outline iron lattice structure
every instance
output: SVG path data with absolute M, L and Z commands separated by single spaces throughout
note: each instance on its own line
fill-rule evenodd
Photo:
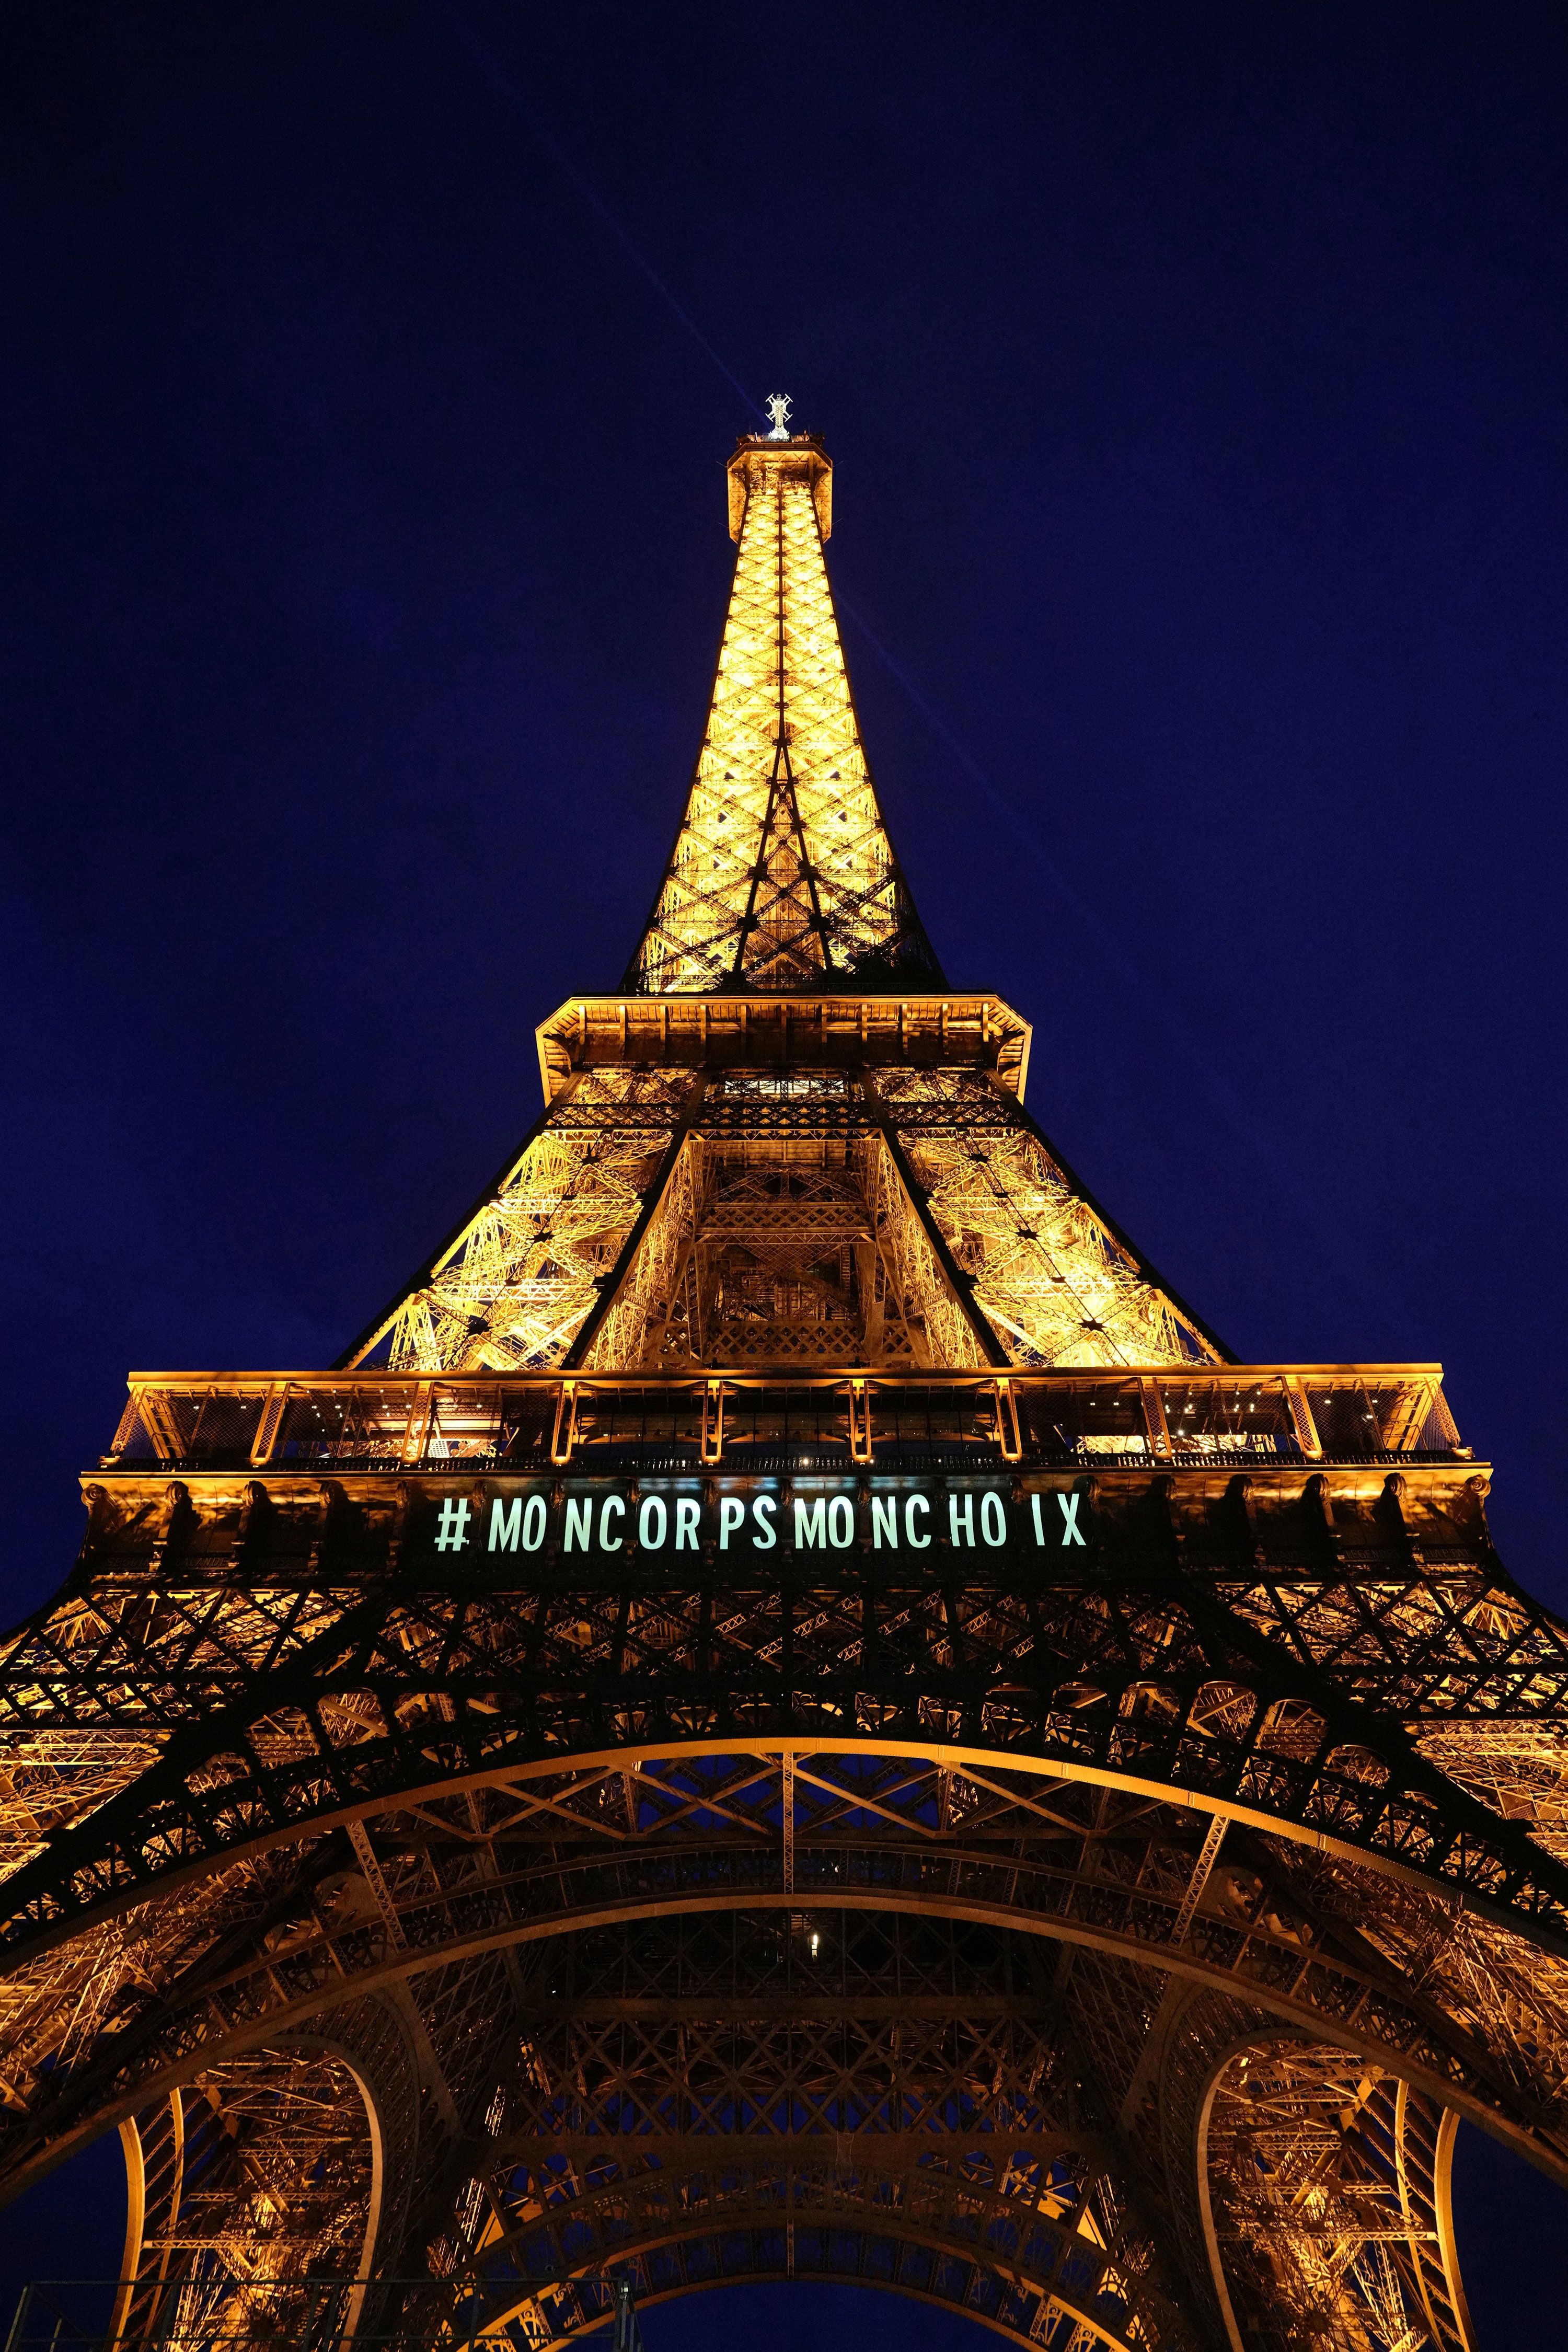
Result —
M 996 996 L 946 986 L 891 852 L 865 761 L 826 580 L 829 461 L 803 436 L 742 442 L 730 470 L 737 578 L 703 751 L 647 932 L 620 995 L 573 998 L 539 1030 L 545 1113 L 491 1186 L 331 1372 L 136 1376 L 113 1446 L 84 1480 L 89 1528 L 74 1574 L 0 1656 L 0 2177 L 7 2192 L 117 2126 L 132 2182 L 114 2343 L 451 2338 L 553 2352 L 608 2313 L 616 2278 L 647 2302 L 736 2277 L 860 2278 L 953 2306 L 1047 2352 L 1461 2352 L 1470 2343 L 1448 2210 L 1456 2123 L 1469 2116 L 1568 2182 L 1568 1632 L 1508 1578 L 1487 1531 L 1488 1471 L 1458 1440 L 1435 1365 L 1239 1366 L 1092 1199 L 1024 1108 L 1029 1031 Z

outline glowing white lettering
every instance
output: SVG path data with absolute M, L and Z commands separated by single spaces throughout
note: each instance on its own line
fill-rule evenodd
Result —
M 519 1549 L 523 1506 L 522 1497 L 513 1497 L 509 1507 L 500 1496 L 492 1499 L 487 1549 L 492 1552 L 500 1549 L 515 1551 Z
M 824 1548 L 826 1541 L 825 1524 L 826 1506 L 825 1497 L 818 1497 L 809 1507 L 804 1500 L 797 1496 L 795 1501 L 795 1543 L 796 1548 Z
M 641 1503 L 638 1519 L 638 1545 L 644 1550 L 657 1550 L 663 1548 L 668 1529 L 668 1513 L 663 1498 L 656 1494 L 645 1497 Z

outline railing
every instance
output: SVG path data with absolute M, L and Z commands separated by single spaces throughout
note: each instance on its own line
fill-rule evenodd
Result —
M 226 2352 L 268 2344 L 289 2352 L 470 2352 L 478 2346 L 515 2352 L 516 2335 L 497 2322 L 497 2292 L 466 2278 L 246 2280 L 226 2274 L 132 2285 L 114 2281 L 43 2281 L 25 2286 L 5 2345 L 5 2352 Z M 590 2326 L 596 2313 L 614 2324 L 603 2352 L 643 2352 L 633 2287 L 628 2277 L 590 2272 L 572 2279 L 569 2288 Z M 548 2295 L 569 2283 L 549 2278 L 528 2282 L 527 2294 Z M 500 2309 L 517 2300 L 502 2293 Z
M 1468 1458 L 1443 1396 L 1439 1365 L 1240 1367 L 964 1375 L 873 1371 L 774 1374 L 426 1376 L 381 1373 L 136 1374 L 105 1469 L 293 1473 L 474 1470 L 763 1467 L 785 1464 L 938 1466 L 976 1459 L 1192 1467 L 1284 1460 L 1352 1463 Z

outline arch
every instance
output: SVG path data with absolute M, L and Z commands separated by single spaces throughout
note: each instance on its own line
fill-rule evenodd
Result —
M 500 1953 L 597 1920 L 634 1921 L 680 1908 L 879 1908 L 962 1916 L 1100 1948 L 1138 1965 L 1263 1999 L 1274 2019 L 1327 2039 L 1353 2013 L 1360 2047 L 1495 2129 L 1518 2137 L 1547 2170 L 1568 2171 L 1568 2151 L 1519 2121 L 1515 2084 L 1490 2067 L 1471 2021 L 1487 1994 L 1486 1954 L 1501 1947 L 1417 1868 L 1345 1847 L 1320 1828 L 1280 1838 L 1273 1819 L 1100 1768 L 1068 1770 L 999 1752 L 863 1739 L 753 1749 L 681 1743 L 604 1751 L 389 1792 L 357 1816 L 353 1843 L 325 1839 L 314 1822 L 264 1848 L 272 1878 L 258 1892 L 242 1859 L 191 1907 L 203 1922 L 234 1902 L 263 1916 L 253 1940 L 230 1947 L 223 1967 L 189 1971 L 193 2019 L 163 2001 L 147 2035 L 116 2035 L 92 2086 L 92 2062 L 47 2080 L 49 2096 L 80 2093 L 81 2123 L 5 2122 L 13 2146 L 31 2128 L 35 2152 L 12 2162 L 32 2169 L 189 2074 L 194 2036 L 218 2055 L 303 2030 L 321 2009 L 484 1952 Z M 1448 2026 L 1431 2005 L 1409 2002 L 1398 1952 L 1382 1960 L 1358 1923 L 1403 1922 L 1412 1941 L 1445 1936 L 1467 1963 Z M 433 1839 L 468 1857 L 481 1819 L 492 1856 L 480 1879 L 468 1861 L 431 1879 L 425 1864 Z M 1145 1843 L 1137 1869 L 1104 1872 L 1093 1856 L 1125 1819 Z M 784 1754 L 788 1753 L 792 1839 L 783 1832 Z M 1542 1987 L 1552 1971 L 1532 1953 L 1531 1966 Z M 1522 1999 L 1516 1969 L 1507 1998 Z
M 331 2050 L 289 2038 L 211 2064 L 120 2126 L 131 2188 L 127 2237 L 109 2340 L 111 2347 L 167 2338 L 184 2346 L 283 2327 L 306 2277 L 336 2269 L 355 2279 L 367 2276 L 380 2231 L 385 2180 L 384 2136 L 374 2094 L 361 2072 Z M 362 2297 L 350 2294 L 342 2311 L 342 2334 L 352 2334 Z M 228 2252 L 241 2234 L 248 2250 L 247 2265 L 237 2269 Z
M 1191 2340 L 1173 2317 L 1171 2327 L 1158 2330 L 1142 2318 L 1132 2322 L 1118 2295 L 1089 2293 L 1078 2302 L 1065 2283 L 1053 2289 L 1026 2267 L 974 2245 L 900 2226 L 895 2215 L 874 2222 L 837 2224 L 786 2212 L 739 2209 L 718 2228 L 699 2221 L 658 2240 L 637 2241 L 617 2253 L 616 2266 L 632 2273 L 640 2307 L 739 2281 L 818 2280 L 872 2285 L 973 2318 L 1015 2343 L 1042 2347 L 1049 2352 L 1186 2352 Z M 568 2279 L 549 2295 L 514 2290 L 489 2305 L 483 2325 L 489 2330 L 508 2329 L 532 2352 L 557 2352 L 604 2320 L 605 2310 L 586 2276 Z
M 1019 1769 L 1093 1773 L 1173 1794 L 1202 1750 L 1202 1799 L 1291 1838 L 1328 1832 L 1345 1853 L 1458 1884 L 1492 1916 L 1523 1918 L 1530 1931 L 1568 1956 L 1568 1867 L 1425 1759 L 1417 1743 L 1360 1697 L 1309 1683 L 1333 1723 L 1315 1706 L 1289 1656 L 1255 1662 L 1262 1717 L 1236 1738 L 1192 1738 L 1191 1713 L 1227 1649 L 1198 1593 L 1169 1598 L 1133 1637 L 1096 1592 L 1030 1597 L 1005 1587 L 958 1603 L 963 1673 L 951 1664 L 935 1590 L 915 1585 L 891 1597 L 884 1628 L 869 1599 L 828 1579 L 793 1638 L 801 1687 L 778 1687 L 773 1601 L 750 1587 L 724 1595 L 749 1631 L 720 1643 L 700 1675 L 670 1680 L 661 1643 L 643 1641 L 628 1609 L 566 1592 L 416 1591 L 337 1597 L 258 1706 L 254 1691 L 178 1725 L 158 1757 L 17 1869 L 0 1939 L 14 1962 L 159 1885 L 353 1818 L 395 1787 L 405 1793 L 551 1767 L 560 1757 L 756 1739 L 782 1745 L 884 1739 L 1011 1759 Z M 1392 1742 L 1390 1781 L 1324 1777 L 1324 1749 Z M 1164 1722 L 1123 1720 L 1119 1695 L 1147 1682 L 1154 1665 L 1173 1703 Z M 695 1592 L 668 1600 L 683 1653 L 704 1647 Z M 620 1662 L 607 1679 L 593 1664 L 610 1654 Z M 904 1670 L 916 1651 L 931 1672 Z
M 1134 2021 L 1144 2056 L 1094 2052 L 1109 2120 L 1141 2130 L 1135 2088 L 1172 2001 L 1227 2001 L 1244 2011 L 1246 2036 L 1331 2045 L 1500 2130 L 1568 2180 L 1568 2147 L 1539 2128 L 1474 2032 L 1500 1931 L 1457 1907 L 1426 1871 L 1310 1826 L 1282 1837 L 1272 1815 L 1094 1763 L 1066 1769 L 1005 1751 L 862 1738 L 752 1747 L 691 1740 L 607 1749 L 384 1790 L 331 1832 L 309 1818 L 205 1882 L 193 1872 L 153 1903 L 177 1903 L 219 1958 L 184 1970 L 180 2003 L 163 1997 L 139 2036 L 134 2017 L 59 2085 L 77 2108 L 5 2124 L 12 2142 L 31 2130 L 37 2164 L 198 2073 L 331 2028 L 322 2012 L 362 2000 L 400 2009 L 424 2055 L 401 2159 L 422 2175 L 380 2266 L 384 2275 L 472 2263 L 469 2229 L 500 2183 L 471 2148 L 485 2118 L 458 2112 L 443 2065 L 447 1988 L 468 1969 L 529 1970 L 550 1946 L 599 1933 L 630 1952 L 671 1917 L 945 1920 L 1021 1936 L 1041 1950 L 1097 1952 L 1120 1964 L 1140 1989 Z M 1140 2277 L 1190 2273 L 1189 2290 L 1212 2304 L 1216 2341 L 1224 2330 L 1200 2218 L 1195 2261 L 1183 2231 L 1156 2263 L 1157 2219 L 1135 2270 Z M 872 2239 L 927 2243 L 931 2233 L 876 2213 L 837 2213 L 839 2276 L 858 2275 Z M 1425 2001 L 1412 2003 L 1405 1949 L 1424 1952 Z M 652 2228 L 616 2236 L 616 2260 L 658 2237 Z M 752 2233 L 773 2227 L 777 2200 L 741 2217 Z M 769 2275 L 768 2244 L 752 2234 L 748 2274 Z M 122 1916 L 98 1927 L 100 1954 L 126 1937 Z M 975 2154 L 961 2130 L 945 2148 L 955 2163 Z M 422 2141 L 417 2109 L 434 2127 L 446 2100 L 448 2124 Z M 1514 2024 L 1508 2047 L 1520 2066 L 1529 2040 Z M 1124 2187 L 1138 2177 L 1127 2150 L 1116 2176 Z M 451 2081 L 483 2081 L 460 2056 Z M 1516 1936 L 1542 1982 L 1549 1964 Z M 1529 1999 L 1516 1969 L 1507 1998 Z M 850 2118 L 858 2158 L 874 2161 Z M 696 2222 L 675 2234 L 699 2245 Z
M 510 2292 L 529 2305 L 528 2341 L 562 2339 L 587 2322 L 558 2282 L 599 2276 L 609 2263 L 638 2262 L 639 2294 L 658 2275 L 677 2284 L 662 2249 L 744 2239 L 746 2272 L 773 2265 L 761 2234 L 805 2271 L 942 2289 L 929 2262 L 965 2264 L 1010 2284 L 1015 2307 L 992 2311 L 1001 2326 L 1048 2331 L 1053 2298 L 1114 2341 L 1133 2331 L 1150 2347 L 1178 2341 L 1169 2260 L 1123 2165 L 1109 2115 L 1084 2088 L 1055 1979 L 1056 1947 L 957 1921 L 813 1909 L 804 1913 L 692 1914 L 647 1922 L 632 1935 L 605 1925 L 542 1947 L 523 2004 L 527 2035 L 511 2081 L 497 2090 L 468 2272 L 487 2292 L 492 2315 Z M 869 2238 L 905 2248 L 894 2263 L 867 2252 Z
M 546 2086 L 519 2116 L 495 2104 L 486 2122 L 497 2137 L 475 2212 L 510 2210 L 516 2226 L 483 2231 L 467 2276 L 481 2284 L 496 2263 L 554 2282 L 570 2271 L 572 2294 L 525 2296 L 523 2343 L 564 2340 L 603 2315 L 585 2296 L 584 2236 L 600 2262 L 639 2262 L 642 2278 L 695 2286 L 707 2275 L 768 2275 L 783 2213 L 796 2274 L 868 2279 L 966 2310 L 1021 2340 L 1104 2345 L 1126 2344 L 1122 2310 L 1136 2311 L 1143 2347 L 1186 2345 L 1154 2286 L 1151 2245 L 1140 2223 L 1130 2235 L 1105 2135 L 1025 2104 L 1046 2067 L 1060 2097 L 1069 2071 L 1049 2021 L 1049 1961 L 1027 2000 L 1002 1937 L 959 1923 L 941 1933 L 923 1917 L 868 1924 L 859 1911 L 845 1916 L 844 1976 L 900 1989 L 899 2034 L 905 2042 L 924 2017 L 930 2047 L 911 2053 L 890 2114 L 888 2085 L 871 2085 L 853 2115 L 838 2104 L 795 2130 L 755 2079 L 742 2086 L 750 2131 L 716 2131 L 727 2117 L 709 2110 L 682 2138 L 647 2131 L 662 2092 L 689 2108 L 710 2096 L 714 2053 L 698 2046 L 686 2021 L 661 2083 L 644 2082 L 636 2134 L 627 2137 L 626 2101 L 584 2021 L 607 1982 L 622 1988 L 605 2014 L 626 2009 L 617 1927 L 598 1930 L 600 1951 L 559 1985 L 562 2047 L 533 2035 L 526 2070 L 540 2069 Z M 694 1957 L 704 1983 L 712 1981 L 712 1918 L 695 1912 L 680 1922 L 647 1923 L 632 1941 L 650 1984 L 668 1977 L 668 1957 L 649 1949 L 656 1937 L 710 1948 Z M 807 1928 L 787 1915 L 746 1922 L 754 1951 L 746 1981 L 767 1981 L 767 1945 L 791 1938 L 804 1956 Z M 816 2095 L 797 2045 L 779 2054 L 773 2079 L 795 2101 Z M 489 2294 L 480 2325 L 499 2328 L 510 2305 Z M 572 2111 L 563 2115 L 550 2085 L 573 2082 Z M 537 2016 L 550 1965 L 530 1990 L 529 2013 Z M 863 2120 L 866 2102 L 876 2110 L 868 2134 L 834 2128 Z M 381 2308 L 375 2326 L 398 2328 L 407 2315 Z M 727 2250 L 722 2263 L 701 2253 L 704 2238 Z M 930 2014 L 943 1985 L 951 1995 L 940 2018 Z M 438 2333 L 435 2305 L 415 2318 Z M 568 1955 L 589 1938 L 557 1937 Z M 540 2217 L 552 2186 L 554 2213 Z M 830 2041 L 844 2021 L 820 2028 Z
M 392 1810 L 586 1771 L 637 1772 L 647 1764 L 700 1765 L 710 1758 L 813 1755 L 916 1760 L 934 1773 L 982 1773 L 1110 1790 L 1214 1814 L 1448 1898 L 1436 1801 L 1429 1790 L 1366 1767 L 1375 1751 L 1342 1741 L 1334 1753 L 1355 1759 L 1337 1776 L 1327 1801 L 1304 1773 L 1324 1748 L 1323 1717 L 1303 1701 L 1275 1702 L 1226 1788 L 1192 1785 L 1174 1770 L 1184 1745 L 1139 1759 L 1170 1765 L 1170 1770 L 1135 1772 L 1111 1755 L 1141 1719 L 1182 1720 L 1167 1705 L 1170 1685 L 1145 1682 L 1130 1686 L 1134 1704 L 1126 1717 L 1097 1685 L 1067 1683 L 1055 1693 L 1076 1748 L 1070 1754 L 944 1737 L 955 1710 L 938 1709 L 917 1738 L 885 1728 L 870 1737 L 835 1722 L 810 1733 L 725 1732 L 651 1738 L 629 1720 L 625 1740 L 466 1762 L 449 1699 L 437 1690 L 402 1694 L 392 1710 L 400 1722 L 412 1712 L 428 1735 L 407 1777 L 390 1769 L 367 1725 L 365 1692 L 324 1695 L 315 1706 L 321 1721 L 353 1726 L 346 1748 L 329 1760 L 298 1734 L 305 1710 L 272 1710 L 269 1725 L 286 1721 L 307 1786 L 287 1802 L 239 1783 L 255 1760 L 227 1749 L 184 1770 L 180 1780 L 216 1807 L 202 1833 L 170 1811 L 166 1792 L 148 1801 L 156 1825 L 130 1847 L 113 1836 L 91 1856 L 71 1853 L 62 1877 L 71 1899 L 26 1904 L 11 1914 L 13 1977 L 61 1944 L 153 1898 Z M 1544 1887 L 1517 1886 L 1528 1907 L 1512 1904 L 1519 1872 L 1495 1857 L 1464 1887 L 1468 1906 L 1568 1961 L 1568 1910 Z M 992 1733 L 1008 1730 L 1009 1693 L 999 1690 L 985 1709 Z M 1107 1717 L 1092 1742 L 1075 1739 L 1086 1715 Z M 346 1799 L 361 1758 L 366 1762 L 365 1787 Z M 160 1776 L 170 1760 L 161 1756 L 142 1778 Z M 1473 1822 L 1453 1842 L 1475 1845 Z
M 1017 2329 L 983 2306 L 972 2289 L 960 2294 L 934 2293 L 900 2275 L 875 2278 L 876 2287 L 924 2305 L 946 2310 L 960 2309 L 963 2316 L 1012 2342 L 1026 2340 L 1045 2352 L 1097 2352 L 1102 2344 L 1108 2352 L 1142 2352 L 1142 2347 L 1130 2347 L 1100 2330 L 1093 2318 L 1058 2298 L 1051 2298 L 1058 2315 L 1040 2334 L 1020 2339 Z M 731 2284 L 729 2278 L 679 2285 L 656 2284 L 638 2298 L 642 2309 L 699 2291 L 709 2284 Z M 784 2283 L 809 2275 L 798 2267 L 793 2270 L 753 2270 L 747 2274 L 748 2283 Z M 864 2272 L 842 2274 L 842 2284 L 868 2284 Z M 1081 2336 L 1075 2336 L 1079 2330 L 1093 2330 L 1086 2347 Z M 823 2271 L 823 2279 L 841 2275 Z M 556 2352 L 553 2346 L 543 2347 L 543 2352 Z

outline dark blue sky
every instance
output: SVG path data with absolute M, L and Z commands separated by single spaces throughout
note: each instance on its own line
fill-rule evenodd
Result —
M 336 1355 L 535 1114 L 534 1023 L 574 987 L 613 985 L 646 910 L 695 747 L 729 573 L 721 465 L 754 400 L 784 389 L 837 458 L 835 570 L 872 759 L 920 908 L 954 981 L 998 986 L 1037 1023 L 1030 1102 L 1089 1183 L 1244 1357 L 1443 1360 L 1462 1433 L 1498 1465 L 1493 1519 L 1510 1565 L 1545 1598 L 1568 1604 L 1561 1432 L 1565 486 L 1564 16 L 1560 6 L 1032 5 L 646 7 L 14 1 L 0 24 L 4 621 L 6 1228 L 13 1237 L 4 1613 L 45 1597 L 77 1547 L 76 1475 L 109 1441 L 128 1366 L 319 1365 Z M 1479 2222 L 1469 2269 L 1502 2352 L 1518 2272 Z

